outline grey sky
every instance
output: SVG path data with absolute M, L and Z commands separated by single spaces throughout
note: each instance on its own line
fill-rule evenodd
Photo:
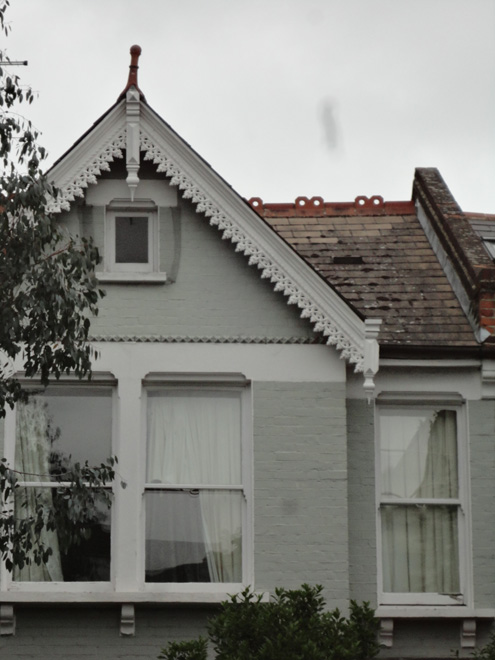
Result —
M 414 167 L 437 166 L 464 210 L 495 213 L 495 0 L 140 0 L 11 0 L 10 18 L 12 34 L 1 42 L 12 59 L 29 59 L 29 67 L 17 71 L 40 95 L 28 113 L 42 133 L 52 163 L 115 101 L 127 79 L 130 46 L 136 42 L 143 48 L 138 81 L 151 106 L 243 196 L 259 196 L 266 202 L 292 201 L 299 195 L 320 195 L 327 201 L 349 201 L 360 195 L 382 195 L 387 200 L 410 199 Z

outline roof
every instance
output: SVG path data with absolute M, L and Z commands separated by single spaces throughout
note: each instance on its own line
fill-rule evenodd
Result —
M 258 197 L 250 200 L 252 206 L 318 273 L 367 318 L 382 318 L 383 322 L 379 337 L 381 346 L 450 347 L 474 348 L 479 346 L 472 320 L 468 319 L 468 310 L 464 309 L 452 278 L 447 277 L 446 269 L 433 246 L 435 242 L 427 233 L 418 216 L 418 206 L 413 202 L 384 202 L 380 196 L 370 198 L 360 197 L 350 203 L 326 203 L 320 198 L 298 198 L 292 204 L 264 204 Z M 470 215 L 462 213 L 451 197 L 446 213 L 455 214 L 457 229 L 463 233 L 464 252 L 472 251 L 466 257 L 468 264 L 476 270 L 474 262 L 482 260 L 485 268 L 490 262 L 489 256 L 475 232 L 471 235 Z M 445 184 L 436 180 L 437 170 L 417 170 L 415 182 L 418 186 L 422 175 L 430 180 L 423 182 L 434 201 L 445 204 Z M 486 260 L 481 258 L 479 248 L 487 256 Z M 473 284 L 471 294 L 477 290 Z

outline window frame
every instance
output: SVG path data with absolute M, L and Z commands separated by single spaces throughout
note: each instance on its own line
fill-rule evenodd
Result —
M 91 382 L 85 382 L 66 376 L 51 384 L 51 388 L 112 386 L 112 455 L 118 455 L 117 476 L 112 488 L 114 500 L 111 512 L 111 561 L 109 582 L 15 582 L 1 561 L 0 572 L 0 598 L 5 602 L 23 602 L 27 599 L 34 602 L 150 602 L 177 603 L 219 603 L 247 586 L 254 584 L 253 517 L 253 454 L 252 393 L 251 382 L 239 373 L 164 373 L 115 378 L 110 372 L 93 372 Z M 163 386 L 176 388 L 213 389 L 241 392 L 241 465 L 244 495 L 242 505 L 242 583 L 145 583 L 145 530 L 144 497 L 146 459 L 146 387 Z M 4 453 L 10 464 L 14 465 L 15 433 L 15 411 L 7 410 L 4 435 L 5 442 Z M 39 383 L 25 379 L 24 385 L 40 389 Z M 121 480 L 126 481 L 126 488 L 121 487 Z
M 44 594 L 46 599 L 50 600 L 51 595 L 73 593 L 77 596 L 89 591 L 96 594 L 106 594 L 114 592 L 115 576 L 115 547 L 116 543 L 115 522 L 115 499 L 116 493 L 114 485 L 109 485 L 108 490 L 112 492 L 113 503 L 110 513 L 110 580 L 103 581 L 15 581 L 12 574 L 6 568 L 4 562 L 0 562 L 0 583 L 2 592 L 12 594 Z M 111 373 L 97 373 L 92 375 L 92 381 L 86 383 L 64 376 L 49 385 L 50 396 L 58 396 L 53 393 L 59 390 L 61 396 L 70 389 L 87 389 L 88 392 L 93 391 L 111 389 L 111 404 L 112 426 L 110 442 L 110 454 L 114 456 L 114 451 L 118 420 L 117 399 L 117 381 Z M 13 409 L 7 408 L 5 417 L 4 430 L 4 455 L 11 467 L 15 465 L 17 406 Z M 60 484 L 55 481 L 27 481 L 18 479 L 19 487 L 32 487 L 55 488 Z M 42 395 L 45 388 L 38 383 L 30 380 L 23 383 L 24 387 Z M 25 380 L 20 375 L 20 381 Z
M 133 202 L 115 199 L 111 201 L 105 208 L 104 262 L 104 270 L 97 273 L 99 278 L 102 282 L 149 281 L 165 282 L 167 273 L 160 271 L 160 260 L 159 209 L 152 200 L 137 200 Z M 121 216 L 148 219 L 148 262 L 116 262 L 116 218 Z
M 375 410 L 376 517 L 378 606 L 473 606 L 471 543 L 471 523 L 469 493 L 469 456 L 467 414 L 465 402 L 457 395 L 424 397 L 419 399 L 417 395 L 408 396 L 386 395 L 379 396 Z M 457 521 L 459 564 L 459 595 L 442 594 L 431 592 L 386 592 L 383 587 L 382 508 L 388 504 L 402 504 L 444 505 L 457 507 Z M 456 412 L 458 487 L 458 498 L 413 498 L 383 497 L 381 492 L 382 488 L 381 477 L 381 419 L 383 411 L 401 413 L 428 411 L 449 410 Z
M 142 448 L 140 461 L 142 466 L 141 482 L 142 510 L 139 553 L 141 558 L 139 565 L 139 581 L 145 593 L 158 595 L 171 593 L 184 595 L 201 593 L 208 597 L 208 595 L 233 593 L 254 582 L 253 524 L 252 441 L 252 402 L 250 382 L 242 374 L 160 374 L 152 373 L 143 378 L 142 399 Z M 145 495 L 148 490 L 155 490 L 158 486 L 146 482 L 147 427 L 146 429 L 148 391 L 170 391 L 176 393 L 181 391 L 238 393 L 241 406 L 240 420 L 241 428 L 241 484 L 237 486 L 229 486 L 229 490 L 240 490 L 242 494 L 242 544 L 241 581 L 232 583 L 222 582 L 145 582 L 145 556 L 146 528 Z M 166 485 L 163 490 L 175 487 Z

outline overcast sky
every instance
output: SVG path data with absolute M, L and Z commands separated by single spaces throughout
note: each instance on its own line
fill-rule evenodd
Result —
M 115 101 L 127 81 L 130 45 L 141 44 L 139 83 L 150 105 L 244 197 L 260 196 L 265 202 L 291 202 L 299 195 L 320 195 L 327 201 L 349 201 L 360 195 L 381 195 L 387 200 L 410 200 L 414 167 L 438 167 L 463 210 L 495 213 L 495 0 L 12 0 L 7 16 L 13 31 L 1 44 L 11 59 L 28 59 L 29 66 L 15 69 L 38 93 L 38 99 L 26 112 L 43 134 L 42 143 L 49 150 L 51 164 Z

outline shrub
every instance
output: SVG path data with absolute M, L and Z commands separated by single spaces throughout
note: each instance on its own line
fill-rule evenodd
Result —
M 378 623 L 368 603 L 359 605 L 352 600 L 349 617 L 343 617 L 338 609 L 329 612 L 325 610 L 325 601 L 321 594 L 323 587 L 303 585 L 299 590 L 276 589 L 274 600 L 261 603 L 261 597 L 246 589 L 241 594 L 232 596 L 230 601 L 223 603 L 220 612 L 208 622 L 208 636 L 215 653 L 216 660 L 370 660 L 378 655 L 379 648 L 376 638 Z M 159 657 L 165 660 L 207 660 L 206 641 L 201 639 L 196 642 L 170 643 Z

